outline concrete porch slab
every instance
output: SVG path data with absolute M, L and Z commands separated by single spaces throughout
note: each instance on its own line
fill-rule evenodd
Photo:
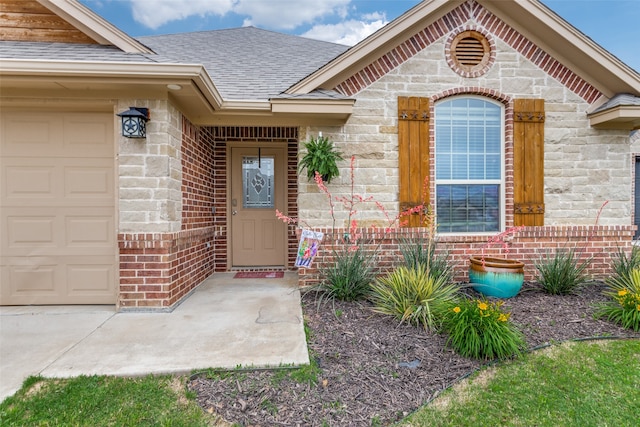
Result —
M 0 401 L 17 391 L 26 377 L 37 374 L 47 377 L 66 377 L 97 374 L 128 376 L 165 373 L 186 373 L 193 370 L 209 368 L 232 368 L 238 366 L 260 366 L 297 365 L 309 363 L 296 273 L 286 273 L 282 279 L 233 279 L 233 273 L 217 273 L 200 285 L 191 296 L 171 313 L 117 312 L 111 307 L 0 307 Z

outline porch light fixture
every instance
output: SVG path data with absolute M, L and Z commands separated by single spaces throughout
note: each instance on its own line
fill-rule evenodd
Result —
M 116 114 L 121 117 L 122 123 L 122 136 L 129 138 L 146 138 L 146 123 L 149 119 L 149 108 L 130 107 L 129 110 Z

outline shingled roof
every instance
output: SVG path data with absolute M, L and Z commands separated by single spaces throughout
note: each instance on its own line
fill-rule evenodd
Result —
M 166 35 L 139 37 L 137 40 L 149 47 L 165 61 L 172 60 L 189 63 L 199 63 L 203 65 L 225 100 L 267 100 L 280 94 L 296 83 L 348 49 L 347 46 L 264 30 L 253 27 L 238 28 Z

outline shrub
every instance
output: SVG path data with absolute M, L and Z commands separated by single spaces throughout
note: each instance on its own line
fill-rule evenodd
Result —
M 386 276 L 378 278 L 371 286 L 371 299 L 377 312 L 394 316 L 402 322 L 407 322 L 416 326 L 421 326 L 428 330 L 436 330 L 443 314 L 446 309 L 454 300 L 459 289 L 457 285 L 445 281 L 445 276 L 434 276 L 424 265 L 420 265 L 415 268 L 400 266 Z
M 554 295 L 565 295 L 574 293 L 590 279 L 585 272 L 591 260 L 591 258 L 579 263 L 580 254 L 576 254 L 575 247 L 568 250 L 564 249 L 556 250 L 553 255 L 549 252 L 534 264 L 537 271 L 536 279 L 546 293 Z
M 625 275 L 615 276 L 606 281 L 607 289 L 604 293 L 609 299 L 607 302 L 596 304 L 595 318 L 605 318 L 626 328 L 636 331 L 640 331 L 640 268 L 636 268 Z
M 444 252 L 436 255 L 437 240 L 432 237 L 425 237 L 419 236 L 417 237 L 403 238 L 400 242 L 400 251 L 403 257 L 405 266 L 410 269 L 416 269 L 422 266 L 427 269 L 430 275 L 435 278 L 442 277 L 446 283 L 452 282 L 454 275 L 454 265 L 450 264 L 448 260 L 448 253 Z
M 370 291 L 370 286 L 375 277 L 374 262 L 376 258 L 375 253 L 368 253 L 363 245 L 351 246 L 344 246 L 333 250 L 333 261 L 329 263 L 319 265 L 318 269 L 323 279 L 316 289 L 324 293 L 324 296 L 330 299 L 337 299 L 347 301 L 354 301 L 366 297 Z
M 524 335 L 509 319 L 511 315 L 502 310 L 503 301 L 499 300 L 490 302 L 485 299 L 476 299 L 464 298 L 449 307 L 444 317 L 443 327 L 448 336 L 447 345 L 451 347 L 462 356 L 480 359 L 502 359 L 513 356 L 519 356 L 526 345 Z

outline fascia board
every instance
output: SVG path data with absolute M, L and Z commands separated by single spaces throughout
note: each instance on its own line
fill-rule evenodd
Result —
M 152 53 L 152 51 L 142 44 L 114 26 L 77 1 L 65 0 L 36 0 L 43 6 L 55 13 L 101 44 L 108 45 L 113 45 L 128 53 Z
M 169 64 L 147 63 L 100 62 L 78 61 L 23 60 L 18 59 L 1 59 L 0 76 L 27 76 L 45 78 L 65 77 L 76 78 L 109 78 L 123 80 L 130 78 L 152 82 L 158 79 L 182 79 L 187 78 L 193 81 L 203 95 L 212 105 L 215 110 L 221 107 L 223 100 L 210 77 L 202 65 L 198 64 Z
M 619 128 L 636 128 L 640 123 L 640 106 L 623 106 L 617 106 L 607 110 L 593 114 L 588 116 L 590 125 L 594 127 L 599 127 L 606 126 L 610 128 L 617 128 L 616 124 L 624 125 Z
M 588 82 L 609 97 L 621 92 L 627 92 L 640 94 L 640 74 L 578 30 L 538 0 L 514 0 L 510 1 L 496 0 L 482 2 L 483 6 L 520 31 L 529 36 L 566 66 L 581 76 Z M 516 15 L 523 17 L 518 24 L 512 21 Z M 610 83 L 613 79 L 617 80 L 615 87 Z
M 349 100 L 271 100 L 272 110 L 275 113 L 288 113 L 311 114 L 332 114 L 351 115 L 353 111 L 353 107 L 355 100 L 347 99 Z
M 243 100 L 226 100 L 221 103 L 220 110 L 223 111 L 234 111 L 245 112 L 249 111 L 264 112 L 271 112 L 271 104 L 267 101 Z
M 330 81 L 350 70 L 353 74 L 361 68 L 360 64 L 365 60 L 390 44 L 396 45 L 402 41 L 401 37 L 405 34 L 407 30 L 421 23 L 426 17 L 430 19 L 439 17 L 442 13 L 437 13 L 444 7 L 447 11 L 453 9 L 465 0 L 424 0 L 409 11 L 390 23 L 324 66 L 289 88 L 286 92 L 290 94 L 309 93 L 318 88 L 322 88 Z

